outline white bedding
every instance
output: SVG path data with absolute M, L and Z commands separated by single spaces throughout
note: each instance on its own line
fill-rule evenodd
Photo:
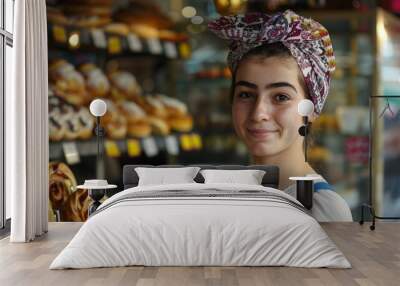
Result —
M 231 184 L 203 184 L 191 183 L 185 184 L 135 187 L 119 193 L 107 200 L 99 207 L 99 211 L 86 222 L 72 240 L 50 265 L 50 269 L 103 267 L 135 265 L 156 266 L 192 266 L 196 265 L 233 266 L 278 266 L 351 268 L 350 264 L 341 252 L 330 239 L 314 218 L 286 201 L 300 204 L 295 199 L 279 190 L 262 186 Z M 237 197 L 198 197 L 146 198 L 127 200 L 121 198 L 144 193 L 137 192 L 151 191 L 186 190 L 207 193 L 207 189 L 221 191 L 257 190 L 266 192 L 272 199 Z

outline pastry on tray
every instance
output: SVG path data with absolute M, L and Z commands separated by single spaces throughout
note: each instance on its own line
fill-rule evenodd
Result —
M 95 65 L 91 63 L 87 63 L 80 66 L 79 70 L 83 75 L 86 81 L 86 86 L 87 90 L 93 98 L 99 97 L 103 97 L 107 96 L 110 90 L 110 84 L 106 76 L 100 68 Z
M 102 118 L 102 125 L 104 126 L 106 135 L 109 138 L 115 140 L 126 138 L 128 126 L 128 123 L 126 118 L 120 111 L 116 105 L 110 100 L 106 99 L 107 108 L 107 112 Z
M 164 105 L 161 100 L 155 97 L 150 95 L 146 95 L 145 97 L 144 95 L 145 103 L 144 108 L 147 113 L 148 114 L 155 117 L 162 118 L 166 118 L 168 115 L 167 111 Z
M 162 102 L 167 112 L 167 122 L 172 130 L 179 132 L 187 132 L 193 129 L 193 120 L 192 116 L 188 114 L 188 109 L 186 104 L 179 100 L 162 94 L 159 94 L 155 97 Z
M 118 104 L 118 106 L 122 113 L 127 118 L 128 126 L 128 136 L 141 138 L 146 137 L 150 135 L 152 130 L 149 120 L 146 113 L 139 105 L 132 101 L 123 101 Z
M 130 31 L 129 26 L 124 23 L 114 22 L 112 23 L 110 23 L 103 27 L 103 30 L 108 33 L 122 36 L 126 36 L 128 35 Z
M 128 25 L 131 31 L 141 37 L 148 38 L 159 38 L 164 40 L 179 41 L 186 40 L 187 38 L 185 34 L 175 32 L 174 29 L 175 23 L 165 14 L 161 10 L 158 5 L 155 4 L 150 1 L 132 1 L 130 5 L 127 8 L 120 11 L 114 15 L 114 19 L 120 22 L 122 22 Z
M 193 120 L 192 116 L 188 115 L 183 115 L 179 116 L 171 116 L 167 118 L 167 122 L 172 130 L 179 132 L 188 132 L 192 130 L 193 128 Z
M 64 99 L 68 102 L 75 105 L 80 106 L 88 104 L 90 102 L 91 98 L 86 89 L 84 77 L 77 71 L 73 65 L 62 59 L 59 59 L 52 62 L 49 67 L 49 76 L 50 84 L 52 85 L 54 93 L 58 96 Z
M 170 134 L 170 130 L 171 131 L 169 126 L 165 120 L 157 117 L 151 116 L 148 118 L 152 128 L 152 133 L 156 135 L 160 135 L 164 136 Z
M 108 77 L 111 83 L 111 97 L 116 101 L 129 99 L 133 99 L 141 95 L 142 90 L 136 79 L 134 75 L 125 71 L 118 70 L 109 72 Z

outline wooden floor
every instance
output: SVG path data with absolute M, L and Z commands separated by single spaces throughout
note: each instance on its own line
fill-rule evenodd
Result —
M 164 285 L 168 286 L 191 285 L 225 285 L 229 286 L 240 285 L 252 286 L 273 285 L 378 285 L 386 286 L 400 285 L 400 223 L 378 223 L 375 231 L 370 231 L 367 225 L 361 226 L 356 223 L 327 223 L 322 225 L 332 239 L 344 253 L 352 264 L 353 268 L 348 270 L 334 269 L 314 269 L 279 267 L 132 267 L 77 270 L 48 270 L 49 265 L 55 257 L 66 245 L 80 227 L 81 223 L 50 223 L 48 234 L 31 243 L 23 244 L 9 243 L 8 237 L 0 241 L 0 286 L 35 285 L 71 286 L 80 285 L 132 285 L 143 286 Z

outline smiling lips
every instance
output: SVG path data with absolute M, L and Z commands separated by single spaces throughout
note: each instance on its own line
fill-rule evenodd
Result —
M 253 137 L 259 139 L 264 139 L 274 135 L 274 134 L 278 132 L 278 130 L 274 130 L 258 128 L 247 128 L 247 132 Z

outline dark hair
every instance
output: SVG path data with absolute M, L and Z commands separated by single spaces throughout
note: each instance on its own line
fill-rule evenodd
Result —
M 240 61 L 247 59 L 252 58 L 257 58 L 261 60 L 268 58 L 275 57 L 287 59 L 288 58 L 293 58 L 292 54 L 287 47 L 280 42 L 265 44 L 252 49 L 242 57 Z M 232 104 L 233 98 L 235 89 L 236 73 L 239 66 L 240 62 L 237 65 L 236 70 L 232 72 L 232 78 L 230 90 L 230 98 Z M 308 91 L 302 74 L 299 72 L 299 81 L 304 90 L 305 94 L 306 94 L 306 98 L 310 99 Z

